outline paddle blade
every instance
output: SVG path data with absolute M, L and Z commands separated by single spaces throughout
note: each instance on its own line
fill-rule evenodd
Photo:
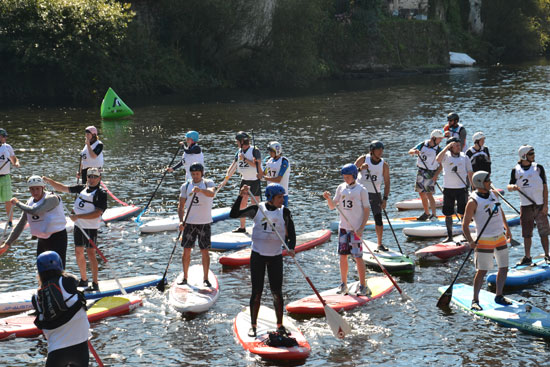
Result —
M 452 291 L 453 285 L 451 285 L 440 297 L 437 303 L 437 307 L 444 310 L 449 308 L 452 297 Z
M 164 278 L 160 280 L 156 287 L 160 292 L 164 292 L 165 290 L 165 278 Z
M 401 298 L 403 302 L 405 302 L 409 301 L 413 302 L 413 299 L 404 292 L 401 293 Z
M 344 339 L 346 335 L 351 333 L 351 328 L 342 316 L 332 308 L 325 304 L 324 309 L 327 322 L 332 331 L 334 336 L 339 339 Z
M 145 209 L 141 211 L 134 221 L 136 221 L 134 222 L 141 226 L 144 223 L 141 220 L 141 216 L 144 214 L 145 210 Z
M 513 246 L 518 246 L 522 244 L 518 241 L 514 239 L 511 239 L 510 241 L 510 245 Z

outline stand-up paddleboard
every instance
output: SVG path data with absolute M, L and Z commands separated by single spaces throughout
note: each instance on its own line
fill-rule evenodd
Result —
M 115 119 L 133 115 L 134 113 L 120 98 L 114 91 L 110 86 L 102 101 L 100 109 L 100 114 L 102 118 L 109 119 Z
M 237 315 L 234 321 L 233 330 L 237 341 L 242 345 L 244 349 L 265 359 L 272 360 L 290 361 L 295 360 L 303 360 L 307 358 L 311 351 L 311 347 L 303 335 L 294 324 L 291 319 L 285 316 L 283 318 L 283 325 L 290 333 L 289 337 L 296 339 L 298 346 L 290 347 L 275 347 L 269 346 L 265 343 L 268 338 L 268 333 L 277 329 L 275 311 L 262 305 L 258 313 L 256 337 L 249 337 L 248 332 L 251 326 L 250 315 L 250 311 L 248 307 Z
M 252 231 L 252 227 L 247 227 L 246 232 L 234 233 L 231 231 L 211 236 L 211 250 L 221 251 L 232 250 L 240 249 L 244 247 L 250 246 L 252 241 L 251 238 Z
M 543 261 L 529 265 L 524 265 L 509 268 L 505 284 L 506 287 L 523 287 L 539 283 L 544 281 L 550 279 L 550 266 Z M 487 282 L 491 285 L 495 285 L 497 272 L 490 272 L 487 277 Z
M 186 285 L 177 285 L 183 278 L 183 273 L 177 276 L 170 288 L 169 293 L 169 303 L 176 311 L 183 313 L 199 313 L 207 311 L 216 301 L 219 297 L 220 293 L 219 284 L 217 279 L 213 272 L 209 269 L 208 277 L 211 287 L 205 287 L 203 284 L 203 269 L 202 265 L 194 265 L 189 268 L 188 278 Z
M 445 224 L 437 223 L 434 225 L 412 226 L 403 228 L 402 233 L 409 237 L 429 238 L 442 237 L 447 237 L 447 230 Z M 514 214 L 507 214 L 506 216 L 507 222 L 509 226 L 514 226 L 519 225 L 519 216 Z M 455 223 L 452 230 L 453 236 L 462 234 L 462 225 Z M 470 224 L 470 229 L 474 234 L 475 230 L 475 226 Z
M 469 245 L 462 236 L 454 238 L 454 242 L 440 243 L 426 247 L 416 251 L 415 254 L 418 260 L 427 261 L 443 261 L 455 256 L 461 255 L 469 250 Z
M 145 223 L 139 227 L 142 233 L 152 233 L 164 231 L 177 231 L 179 227 L 179 219 L 178 215 L 174 215 L 167 218 L 159 219 L 151 221 Z M 212 210 L 212 218 L 214 223 L 220 221 L 224 220 L 229 218 L 230 208 L 226 207 L 227 208 L 217 208 Z
M 512 305 L 506 306 L 498 304 L 494 302 L 495 294 L 481 289 L 479 296 L 479 303 L 483 310 L 481 311 L 475 311 L 471 310 L 471 305 L 473 293 L 472 286 L 461 284 L 454 284 L 452 294 L 452 302 L 469 312 L 492 320 L 503 326 L 514 328 L 530 334 L 545 337 L 550 337 L 550 314 L 541 309 L 531 305 L 514 301 Z M 440 293 L 444 293 L 449 286 L 443 286 L 438 289 Z
M 327 229 L 328 230 L 318 230 L 297 236 L 296 241 L 295 253 L 301 252 L 307 250 L 324 243 L 330 239 L 331 231 Z M 245 248 L 229 255 L 220 257 L 219 263 L 225 266 L 239 266 L 250 264 L 251 248 Z M 283 248 L 283 256 L 287 256 L 288 252 Z
M 32 309 L 31 299 L 33 294 L 36 293 L 36 289 L 29 289 L 25 290 L 0 293 L 0 313 L 13 313 L 26 311 Z M 127 293 L 134 292 L 157 284 L 163 278 L 157 275 L 140 276 L 123 278 L 118 278 Z M 95 299 L 110 296 L 117 295 L 121 293 L 115 280 L 100 280 L 98 284 L 100 290 L 93 292 L 84 292 L 86 299 Z M 79 288 L 79 290 L 84 290 L 84 288 Z
M 377 244 L 373 242 L 364 240 L 363 246 L 368 246 L 374 253 L 376 257 L 388 272 L 395 274 L 405 274 L 414 272 L 415 266 L 414 261 L 407 256 L 390 249 L 387 251 L 377 251 Z M 365 265 L 377 271 L 382 271 L 377 261 L 376 260 L 367 249 L 363 249 L 363 260 L 365 261 Z
M 93 306 L 88 309 L 87 313 L 89 322 L 93 322 L 98 321 L 107 317 L 116 316 L 127 314 L 137 307 L 142 305 L 142 301 L 139 297 L 131 295 L 132 296 L 126 296 L 106 297 L 96 302 Z M 12 316 L 0 319 L 0 340 L 5 339 L 9 339 L 17 337 L 34 337 L 41 334 L 41 330 L 34 325 L 35 316 L 28 314 Z
M 423 208 L 422 202 L 420 198 L 416 198 L 414 199 L 410 199 L 402 201 L 395 203 L 395 207 L 400 211 L 405 210 L 422 210 Z M 443 195 L 439 194 L 440 195 L 434 195 L 434 199 L 435 201 L 436 207 L 443 207 Z M 502 189 L 498 189 L 500 194 L 504 195 L 505 191 Z
M 141 207 L 132 205 L 128 205 L 126 206 L 118 206 L 109 208 L 103 213 L 102 218 L 105 223 L 116 221 L 123 220 L 130 218 L 136 215 L 141 211 Z
M 435 225 L 440 225 L 445 223 L 445 216 L 442 215 L 437 217 L 437 220 L 431 221 L 418 221 L 416 217 L 407 217 L 397 218 L 391 219 L 391 224 L 393 229 L 400 229 L 408 227 L 424 226 Z M 375 224 L 374 220 L 368 220 L 364 228 L 366 230 L 375 230 Z M 338 230 L 338 221 L 332 221 L 330 226 L 331 230 L 336 231 Z M 383 229 L 390 229 L 390 227 L 387 220 L 384 217 L 383 222 Z M 457 219 L 453 214 L 453 220 L 457 220 Z
M 393 283 L 386 277 L 377 276 L 366 279 L 367 285 L 371 292 L 370 296 L 356 296 L 360 285 L 359 281 L 348 284 L 348 294 L 337 294 L 338 287 L 325 291 L 320 293 L 323 298 L 326 302 L 328 306 L 338 312 L 346 311 L 363 305 L 374 299 L 379 298 L 388 293 L 393 289 Z M 289 313 L 309 315 L 324 315 L 325 313 L 323 305 L 317 296 L 314 294 L 290 303 L 286 305 L 286 309 Z

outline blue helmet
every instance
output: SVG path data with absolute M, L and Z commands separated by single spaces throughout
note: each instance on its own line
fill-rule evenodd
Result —
M 358 174 L 358 170 L 356 166 L 354 164 L 348 163 L 341 168 L 341 174 L 344 175 L 346 174 L 351 175 L 355 178 L 353 179 L 357 179 Z
M 54 251 L 47 251 L 40 254 L 37 258 L 37 268 L 39 273 L 50 270 L 56 270 L 63 271 L 63 266 L 62 261 L 58 253 Z
M 277 195 L 281 194 L 285 195 L 285 190 L 283 186 L 279 184 L 275 183 L 272 183 L 266 186 L 265 195 L 268 201 L 270 201 Z
M 193 140 L 194 142 L 198 142 L 199 138 L 199 133 L 196 131 L 190 131 L 186 133 L 185 138 L 189 138 Z

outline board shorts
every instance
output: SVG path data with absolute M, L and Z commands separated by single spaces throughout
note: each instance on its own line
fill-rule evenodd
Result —
M 211 224 L 186 224 L 184 230 L 181 243 L 182 247 L 187 248 L 193 248 L 198 237 L 198 242 L 200 250 L 207 250 L 211 248 Z
M 76 247 L 95 248 L 90 243 L 79 227 L 75 226 L 73 233 L 73 237 L 75 246 Z M 96 229 L 83 229 L 93 242 L 97 245 L 97 238 L 98 230 Z
M 11 175 L 9 174 L 5 174 L 7 175 L 0 176 L 0 202 L 5 202 L 10 201 L 13 196 L 12 194 L 11 181 Z
M 339 228 L 338 249 L 338 255 L 351 255 L 356 258 L 360 258 L 363 256 L 362 245 L 362 241 L 353 231 Z
M 467 188 L 443 188 L 443 206 L 442 211 L 445 216 L 450 216 L 454 214 L 455 202 L 456 204 L 457 213 L 462 215 L 464 214 L 468 196 Z
M 240 187 L 241 188 L 245 185 L 249 185 L 249 191 L 253 196 L 257 196 L 261 198 L 261 181 L 259 180 L 241 180 Z
M 434 173 L 435 175 L 436 170 L 428 170 L 418 167 L 415 187 L 415 191 L 421 193 L 435 193 L 435 182 L 433 179 Z
M 522 229 L 522 238 L 532 238 L 535 222 L 536 222 L 538 232 L 541 237 L 550 235 L 550 227 L 548 219 L 546 215 L 542 213 L 542 205 L 530 205 L 526 206 L 520 206 L 520 222 Z
M 506 239 L 504 235 L 500 235 L 492 237 L 481 237 L 478 241 L 478 246 L 475 251 L 474 256 L 475 269 L 485 271 L 492 270 L 494 265 L 493 256 L 496 260 L 498 268 L 507 268 L 509 264 L 509 259 L 508 248 L 506 243 Z M 492 249 L 482 248 L 489 246 L 493 247 Z

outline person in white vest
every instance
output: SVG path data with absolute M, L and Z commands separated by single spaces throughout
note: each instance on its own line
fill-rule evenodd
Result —
M 441 166 L 436 159 L 437 154 L 441 151 L 440 144 L 444 136 L 441 130 L 437 129 L 431 132 L 430 139 L 425 141 L 410 149 L 408 153 L 413 156 L 417 156 L 417 176 L 415 185 L 415 189 L 419 194 L 423 205 L 424 213 L 416 219 L 419 221 L 437 220 L 436 205 L 433 195 L 438 176 L 441 170 Z M 430 216 L 430 208 L 432 213 Z
M 522 229 L 522 236 L 524 240 L 524 256 L 517 265 L 528 265 L 532 264 L 531 249 L 533 232 L 535 223 L 539 234 L 544 253 L 544 261 L 550 265 L 549 246 L 550 227 L 548 219 L 548 191 L 545 170 L 543 166 L 535 162 L 535 151 L 533 147 L 528 145 L 524 145 L 519 148 L 518 154 L 520 159 L 516 165 L 512 170 L 508 188 L 509 191 L 519 191 L 521 208 L 520 213 L 520 222 Z
M 101 173 L 104 163 L 103 151 L 104 145 L 98 138 L 98 132 L 96 127 L 92 126 L 88 126 L 85 131 L 85 145 L 81 153 L 80 169 L 77 173 L 77 178 L 82 178 L 82 184 L 86 184 L 87 176 L 87 170 L 90 168 L 98 168 Z
M 230 178 L 237 170 L 241 175 L 241 179 L 240 188 L 246 185 L 250 188 L 246 193 L 241 203 L 241 209 L 247 208 L 248 202 L 248 193 L 253 194 L 258 202 L 261 200 L 261 180 L 263 177 L 263 171 L 261 161 L 261 153 L 257 148 L 250 145 L 250 136 L 241 130 L 235 137 L 239 149 L 236 154 L 233 162 L 227 170 L 225 179 L 220 185 L 220 189 L 225 185 Z M 246 217 L 241 217 L 240 222 L 240 226 L 233 231 L 236 233 L 246 233 Z
M 195 162 L 189 168 L 192 178 L 181 186 L 180 191 L 178 210 L 178 214 L 180 222 L 179 229 L 183 234 L 181 244 L 184 249 L 182 257 L 182 261 L 184 277 L 178 284 L 182 285 L 187 283 L 188 273 L 191 257 L 191 251 L 197 240 L 200 248 L 204 276 L 203 278 L 205 287 L 211 287 L 208 277 L 210 262 L 209 250 L 211 247 L 211 237 L 212 207 L 215 188 L 214 181 L 204 178 L 204 167 L 200 162 Z M 184 221 L 187 211 L 189 214 L 186 221 Z
M 452 112 L 448 114 L 447 119 L 448 123 L 444 127 L 445 137 L 450 138 L 457 138 L 460 142 L 461 151 L 465 152 L 467 149 L 466 141 L 467 137 L 467 132 L 463 124 L 459 124 L 459 114 Z
M 269 143 L 268 150 L 270 157 L 266 163 L 264 173 L 263 179 L 269 183 L 280 183 L 285 189 L 284 202 L 283 206 L 288 207 L 289 180 L 291 169 L 289 160 L 286 157 L 282 156 L 282 145 L 278 142 L 274 141 Z
M 348 222 L 340 215 L 338 234 L 338 248 L 341 283 L 339 287 L 338 293 L 343 294 L 348 294 L 347 280 L 348 270 L 348 256 L 352 255 L 356 263 L 360 284 L 357 294 L 364 296 L 369 294 L 369 290 L 366 284 L 366 270 L 363 258 L 362 243 L 362 234 L 370 213 L 370 202 L 367 190 L 361 185 L 357 183 L 358 170 L 355 164 L 346 164 L 341 169 L 341 174 L 344 182 L 337 187 L 334 197 L 332 199 L 329 191 L 324 191 L 323 196 L 327 201 L 328 206 L 331 211 L 338 205 L 345 214 Z
M 483 132 L 479 131 L 473 135 L 473 141 L 474 145 L 465 152 L 466 156 L 470 159 L 472 166 L 473 171 L 476 172 L 482 170 L 491 173 L 491 160 L 489 150 L 485 143 L 486 138 Z
M 43 177 L 44 181 L 49 184 L 56 190 L 62 192 L 78 194 L 74 203 L 72 212 L 70 216 L 71 220 L 76 224 L 73 232 L 74 238 L 76 260 L 79 267 L 81 278 L 78 287 L 87 287 L 86 291 L 99 291 L 98 278 L 98 264 L 95 247 L 91 244 L 81 230 L 82 228 L 93 242 L 97 245 L 97 236 L 101 221 L 101 216 L 107 208 L 107 193 L 100 187 L 101 174 L 98 168 L 87 168 L 87 184 L 68 186 L 47 177 Z M 84 250 L 85 248 L 89 260 L 92 276 L 92 284 L 88 288 L 88 282 L 86 260 Z
M 442 211 L 445 216 L 445 220 L 448 236 L 443 242 L 451 242 L 453 239 L 453 219 L 452 217 L 455 212 L 455 202 L 456 204 L 456 212 L 463 216 L 468 196 L 468 182 L 471 182 L 473 172 L 470 160 L 466 156 L 461 150 L 460 140 L 455 137 L 448 139 L 447 144 L 436 157 L 437 162 L 441 164 L 444 173 L 443 194 L 443 206 Z
M 196 131 L 188 131 L 185 136 L 186 140 L 184 145 L 184 141 L 179 143 L 184 146 L 184 151 L 181 161 L 173 167 L 168 167 L 167 170 L 168 172 L 172 172 L 178 169 L 183 166 L 186 172 L 186 181 L 192 180 L 190 168 L 193 163 L 201 163 L 204 167 L 204 158 L 201 147 L 198 145 L 199 137 L 199 133 Z
M 471 306 L 472 310 L 481 311 L 482 308 L 479 303 L 479 294 L 487 272 L 493 268 L 493 256 L 496 260 L 498 268 L 496 282 L 496 293 L 495 302 L 502 305 L 508 305 L 513 304 L 503 296 L 503 290 L 507 275 L 509 261 L 509 257 L 507 244 L 512 238 L 504 213 L 499 207 L 497 196 L 491 190 L 491 183 L 490 174 L 485 171 L 479 171 L 473 174 L 472 180 L 473 186 L 477 189 L 471 195 L 466 207 L 462 227 L 464 236 L 469 243 L 471 248 L 475 250 L 474 261 L 476 272 L 473 284 L 473 298 Z M 476 243 L 471 236 L 470 225 L 473 218 L 477 232 L 486 227 Z
M 378 251 L 389 251 L 382 243 L 383 235 L 383 225 L 382 212 L 386 207 L 388 198 L 390 191 L 390 176 L 389 165 L 382 157 L 384 150 L 384 146 L 382 142 L 376 140 L 371 142 L 370 147 L 370 153 L 359 157 L 355 162 L 355 164 L 359 170 L 358 183 L 367 189 L 370 205 L 370 209 L 374 218 L 375 224 L 375 229 L 377 237 Z M 381 188 L 382 183 L 384 183 L 384 192 L 382 197 Z
M 7 139 L 8 135 L 6 130 L 0 127 L 0 202 L 4 202 L 8 218 L 8 227 L 12 227 L 13 213 L 11 212 L 12 204 L 9 200 L 12 198 L 11 177 L 10 173 L 11 171 L 11 164 L 19 169 L 20 165 L 18 158 L 17 158 L 11 145 L 7 144 Z
M 53 193 L 45 191 L 45 183 L 41 177 L 35 175 L 28 178 L 27 183 L 31 196 L 25 204 L 21 202 L 15 197 L 11 199 L 11 203 L 23 211 L 18 223 L 11 232 L 10 235 L 0 249 L 0 255 L 6 251 L 12 243 L 16 241 L 21 234 L 28 222 L 31 234 L 38 238 L 37 247 L 37 256 L 46 251 L 54 251 L 59 254 L 65 267 L 67 244 L 66 220 L 63 207 L 63 203 L 60 197 Z
M 241 209 L 241 204 L 245 197 L 249 195 L 249 186 L 245 185 L 241 188 L 239 196 L 234 203 L 230 212 L 230 218 L 237 218 L 247 217 L 253 220 L 252 238 L 250 266 L 252 289 L 250 300 L 251 327 L 248 334 L 249 337 L 256 337 L 257 320 L 263 290 L 266 267 L 276 315 L 277 332 L 288 336 L 288 332 L 283 325 L 283 295 L 282 291 L 283 279 L 282 243 L 277 234 L 268 223 L 265 216 L 272 222 L 278 233 L 290 250 L 289 255 L 294 257 L 294 250 L 296 243 L 295 229 L 290 210 L 283 205 L 285 190 L 280 184 L 272 183 L 265 188 L 265 194 L 267 201 Z

